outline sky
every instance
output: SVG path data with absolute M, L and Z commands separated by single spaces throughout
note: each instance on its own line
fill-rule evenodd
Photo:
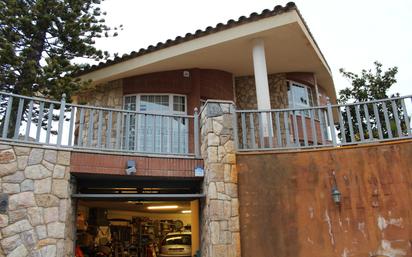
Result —
M 374 60 L 383 63 L 385 71 L 388 67 L 398 66 L 399 71 L 397 77 L 397 83 L 392 88 L 390 93 L 398 92 L 402 95 L 412 95 L 412 0 L 347 0 L 343 1 L 331 0 L 294 0 L 331 68 L 337 92 L 351 84 L 339 72 L 340 68 L 357 73 L 364 69 L 372 69 Z M 120 54 L 128 53 L 180 36 L 221 23 L 226 23 L 230 19 L 236 19 L 243 15 L 247 16 L 253 12 L 260 12 L 265 9 L 272 9 L 277 5 L 286 5 L 287 1 L 253 0 L 177 0 L 173 1 L 167 0 L 105 0 L 101 8 L 107 12 L 106 21 L 109 26 L 114 26 L 122 24 L 124 28 L 118 37 L 98 40 L 96 46 L 112 53 L 116 52 Z

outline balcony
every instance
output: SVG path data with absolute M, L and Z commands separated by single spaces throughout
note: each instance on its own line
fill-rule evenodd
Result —
M 412 138 L 412 134 L 408 107 L 410 111 L 412 96 L 408 96 L 340 105 L 328 105 L 308 108 L 263 110 L 236 110 L 234 128 L 236 148 L 240 152 L 282 150 L 293 150 L 329 147 L 339 147 L 362 144 L 408 139 Z
M 64 98 L 60 101 L 53 101 L 40 98 L 22 96 L 9 93 L 0 93 L 1 108 L 0 113 L 1 122 L 0 131 L 2 141 L 39 145 L 45 147 L 69 148 L 79 152 L 104 153 L 181 158 L 191 158 L 200 159 L 199 116 L 203 113 L 195 110 L 194 115 L 164 115 L 160 113 L 150 113 L 72 104 L 67 104 Z M 326 147 L 336 147 L 408 139 L 412 138 L 409 113 L 412 96 L 399 97 L 366 102 L 341 105 L 331 105 L 293 109 L 253 110 L 236 110 L 230 107 L 233 117 L 233 136 L 237 152 L 284 150 L 315 149 Z M 227 101 L 208 101 L 205 108 L 212 108 L 216 103 L 233 104 Z M 208 116 L 208 110 L 203 115 Z
M 59 101 L 53 101 L 40 98 L 28 97 L 7 93 L 0 93 L 1 107 L 0 111 L 1 123 L 1 140 L 19 143 L 34 144 L 50 147 L 69 148 L 86 152 L 134 154 L 153 156 L 188 157 L 199 157 L 199 124 L 197 111 L 192 115 L 164 115 L 160 113 L 150 113 L 72 104 L 67 104 L 64 97 Z

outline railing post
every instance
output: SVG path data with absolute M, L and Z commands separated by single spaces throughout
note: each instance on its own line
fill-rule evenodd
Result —
M 59 119 L 58 126 L 58 132 L 57 145 L 58 147 L 61 146 L 62 137 L 63 129 L 63 125 L 65 109 L 66 101 L 66 95 L 64 92 L 62 95 L 60 107 Z
M 236 108 L 234 104 L 231 104 L 229 108 L 229 112 L 232 113 L 232 119 L 233 133 L 233 137 L 235 148 L 235 150 L 239 150 L 238 130 L 237 117 Z M 242 133 L 244 129 L 245 131 L 246 129 L 246 124 L 243 128 L 243 124 L 242 123 Z M 243 148 L 245 148 L 246 142 L 243 142 Z M 232 112 L 233 110 L 233 114 Z M 253 115 L 252 113 L 251 115 Z
M 327 109 L 329 122 L 331 135 L 332 139 L 332 142 L 333 146 L 337 146 L 337 143 L 335 130 L 333 116 L 331 103 L 328 100 L 327 105 Z
M 7 138 L 7 136 L 9 124 L 11 112 L 13 102 L 13 98 L 14 97 L 10 96 L 7 104 L 7 108 L 5 118 L 3 120 L 3 125 L 2 138 Z
M 198 108 L 195 108 L 194 111 L 194 146 L 195 156 L 196 158 L 200 158 L 200 154 L 199 139 L 199 119 Z

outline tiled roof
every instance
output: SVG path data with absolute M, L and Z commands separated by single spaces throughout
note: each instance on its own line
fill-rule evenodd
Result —
M 199 29 L 194 33 L 188 33 L 184 36 L 179 36 L 174 39 L 169 39 L 164 42 L 159 42 L 155 45 L 151 45 L 146 48 L 142 48 L 137 52 L 134 51 L 129 54 L 124 54 L 123 56 L 114 58 L 113 60 L 109 60 L 105 62 L 100 62 L 99 64 L 91 66 L 80 72 L 75 75 L 80 76 L 109 66 L 156 51 L 162 49 L 169 47 L 198 38 L 235 27 L 262 19 L 278 15 L 292 10 L 296 10 L 303 21 L 304 21 L 297 7 L 294 2 L 289 2 L 283 7 L 279 5 L 275 6 L 273 10 L 265 9 L 259 14 L 255 12 L 251 13 L 249 17 L 243 16 L 239 17 L 237 20 L 229 19 L 225 24 L 219 23 L 214 27 L 210 26 L 203 30 Z M 317 45 L 305 22 L 304 23 L 316 45 Z

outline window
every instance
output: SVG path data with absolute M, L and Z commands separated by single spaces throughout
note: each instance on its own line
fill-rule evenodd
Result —
M 125 117 L 123 124 L 125 129 L 129 128 L 128 139 L 124 132 L 123 149 L 152 153 L 183 153 L 187 152 L 188 146 L 188 123 L 187 118 L 181 117 L 174 117 L 155 115 L 144 115 L 143 113 L 170 115 L 186 115 L 186 97 L 181 95 L 155 94 L 139 94 L 137 95 L 128 95 L 124 97 L 124 108 L 127 110 L 137 111 L 140 113 L 132 114 L 129 118 Z
M 307 108 L 313 106 L 313 97 L 311 88 L 302 84 L 296 82 L 290 81 L 288 83 L 288 95 L 289 107 L 292 108 Z M 299 113 L 307 116 L 310 116 L 310 112 L 307 110 L 303 111 Z

